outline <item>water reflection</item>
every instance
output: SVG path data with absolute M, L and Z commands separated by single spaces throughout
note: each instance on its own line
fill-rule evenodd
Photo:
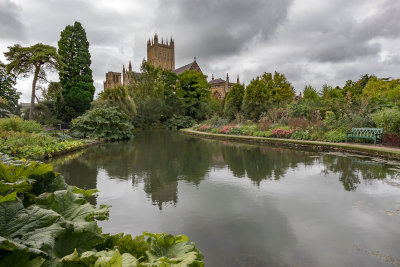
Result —
M 379 251 L 386 255 L 399 255 L 398 204 L 399 181 L 397 169 L 377 160 L 351 155 L 310 152 L 278 148 L 269 146 L 241 144 L 194 138 L 177 133 L 161 131 L 139 133 L 132 142 L 104 144 L 90 148 L 76 155 L 57 160 L 55 168 L 64 175 L 69 183 L 85 188 L 97 187 L 100 191 L 98 203 L 112 205 L 109 221 L 99 223 L 104 231 L 112 233 L 123 232 L 135 235 L 145 230 L 189 235 L 206 257 L 206 266 L 385 266 L 363 251 Z M 365 250 L 356 250 L 357 245 Z
M 234 176 L 238 178 L 248 178 L 258 187 L 263 180 L 278 180 L 285 176 L 289 170 L 295 170 L 300 166 L 322 165 L 324 175 L 335 173 L 346 191 L 355 191 L 361 182 L 367 182 L 376 179 L 397 178 L 399 173 L 380 162 L 374 162 L 368 159 L 335 154 L 325 154 L 264 146 L 233 143 L 188 137 L 178 133 L 163 131 L 151 131 L 138 134 L 134 141 L 129 142 L 106 144 L 89 148 L 80 156 L 59 164 L 54 167 L 65 176 L 68 183 L 84 188 L 95 188 L 99 169 L 104 170 L 110 179 L 131 179 L 134 187 L 140 183 L 144 183 L 144 191 L 161 210 L 164 202 L 176 204 L 178 200 L 178 180 L 184 180 L 197 186 L 206 177 L 210 169 L 228 167 Z

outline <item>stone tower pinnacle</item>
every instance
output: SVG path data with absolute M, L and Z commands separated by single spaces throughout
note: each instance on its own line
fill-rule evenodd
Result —
M 157 32 L 154 36 L 153 41 L 148 42 L 147 49 L 147 61 L 152 65 L 157 68 L 158 67 L 162 69 L 175 70 L 175 60 L 174 45 L 174 41 L 171 36 L 169 43 L 167 38 L 161 37 L 161 43 L 158 42 L 158 37 Z

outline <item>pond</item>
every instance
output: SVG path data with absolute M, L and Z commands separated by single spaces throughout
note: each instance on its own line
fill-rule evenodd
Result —
M 117 233 L 122 232 L 136 235 L 146 231 L 188 235 L 205 256 L 206 266 L 400 266 L 400 167 L 393 162 L 389 163 L 372 158 L 334 153 L 319 153 L 280 148 L 264 145 L 251 145 L 203 139 L 186 136 L 180 133 L 164 131 L 146 131 L 138 133 L 133 141 L 99 145 L 54 161 L 55 169 L 64 175 L 68 183 L 84 188 L 98 188 L 100 192 L 97 198 L 90 200 L 95 204 L 112 204 L 109 221 L 99 223 L 104 232 Z

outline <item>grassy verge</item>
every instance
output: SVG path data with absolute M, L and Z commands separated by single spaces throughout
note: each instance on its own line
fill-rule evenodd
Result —
M 251 136 L 220 134 L 196 131 L 191 129 L 182 129 L 181 132 L 196 136 L 216 139 L 250 143 L 260 143 L 283 146 L 292 148 L 319 151 L 338 151 L 349 152 L 382 157 L 382 158 L 400 160 L 400 149 L 360 144 L 340 143 L 335 143 L 320 141 L 299 140 L 279 138 L 272 138 Z

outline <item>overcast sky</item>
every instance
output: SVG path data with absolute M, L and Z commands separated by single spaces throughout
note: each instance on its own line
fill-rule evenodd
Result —
M 179 67 L 192 61 L 195 56 L 205 75 L 225 78 L 227 71 L 235 82 L 237 74 L 247 84 L 252 78 L 265 72 L 279 71 L 285 75 L 299 93 L 307 83 L 319 88 L 325 83 L 343 86 L 346 80 L 357 80 L 362 74 L 375 74 L 381 77 L 400 77 L 400 0 L 237 0 L 149 0 L 143 1 L 121 0 L 0 0 L 0 60 L 6 62 L 3 54 L 12 44 L 31 45 L 39 42 L 56 46 L 62 30 L 76 21 L 80 21 L 85 29 L 90 43 L 93 74 L 97 93 L 102 90 L 106 71 L 121 71 L 122 65 L 132 61 L 134 70 L 138 71 L 143 58 L 146 58 L 146 41 L 156 33 L 161 37 L 175 39 L 175 66 Z M 21 101 L 28 102 L 30 97 L 31 78 L 18 81 L 17 89 L 23 93 Z M 51 78 L 57 81 L 58 75 L 52 74 Z

